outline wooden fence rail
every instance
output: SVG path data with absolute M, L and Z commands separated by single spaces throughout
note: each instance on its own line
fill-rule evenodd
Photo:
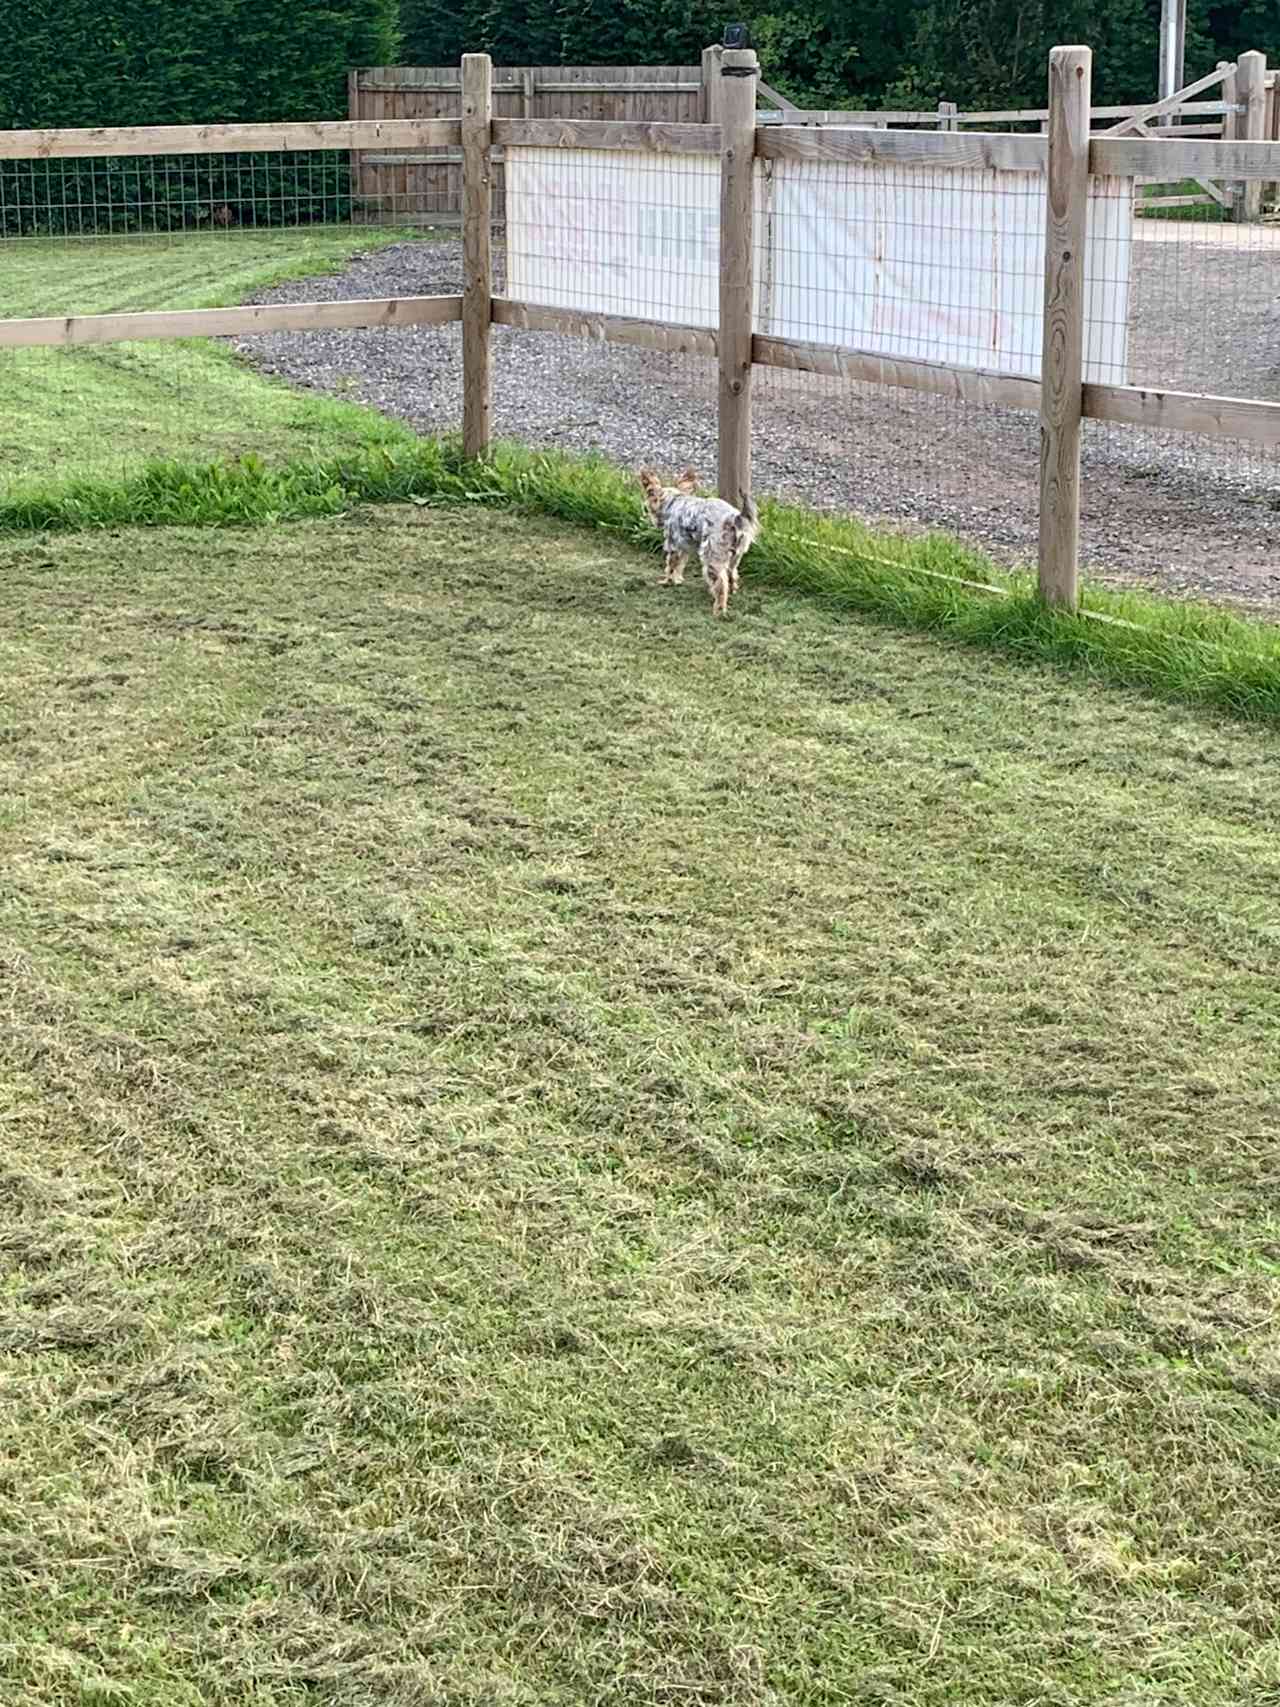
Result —
M 1087 49 L 1061 49 L 1054 54 L 1047 134 L 1017 135 L 941 130 L 827 128 L 792 122 L 759 126 L 752 102 L 753 55 L 712 54 L 707 64 L 724 85 L 710 89 L 705 107 L 722 121 L 494 116 L 491 68 L 485 56 L 470 56 L 455 85 L 461 115 L 410 118 L 374 117 L 340 123 L 0 132 L 0 159 L 44 161 L 93 157 L 329 150 L 460 148 L 463 158 L 465 285 L 462 295 L 0 320 L 0 347 L 35 347 L 293 330 L 463 324 L 465 440 L 472 455 L 484 455 L 489 441 L 489 326 L 561 333 L 718 360 L 720 371 L 720 475 L 724 494 L 739 503 L 749 494 L 751 373 L 764 366 L 936 393 L 968 403 L 1040 410 L 1042 424 L 1040 585 L 1045 598 L 1070 607 L 1076 600 L 1080 421 L 1088 418 L 1280 446 L 1280 403 L 1087 382 L 1082 376 L 1084 211 L 1090 178 L 1206 177 L 1253 186 L 1280 181 L 1280 140 L 1153 137 L 1137 119 L 1138 135 L 1090 134 Z M 1045 306 L 1039 378 L 756 333 L 752 324 L 752 171 L 756 160 L 880 161 L 1025 174 L 1043 179 L 1046 214 Z M 720 320 L 716 328 L 554 307 L 493 294 L 489 246 L 495 188 L 494 149 L 534 147 L 572 151 L 620 150 L 649 155 L 720 156 Z M 1251 110 L 1269 90 L 1275 124 L 1275 89 L 1252 66 Z
M 221 154 L 243 152 L 347 151 L 381 147 L 411 149 L 458 146 L 461 126 L 456 115 L 436 120 L 379 120 L 306 123 L 31 130 L 0 130 L 0 159 L 32 160 Z
M 1222 62 L 1210 73 L 1162 100 L 1140 104 L 1091 107 L 1090 129 L 1179 140 L 1204 137 L 1223 141 L 1280 140 L 1280 77 L 1266 72 L 1264 55 L 1245 53 L 1237 63 Z M 885 110 L 789 109 L 757 113 L 759 126 L 850 127 L 952 133 L 966 128 L 1021 127 L 1044 134 L 1048 128 L 1050 108 L 968 111 L 945 99 L 934 108 Z M 1166 160 L 1148 182 L 1156 191 L 1141 198 L 1140 212 L 1197 206 L 1225 208 L 1238 220 L 1257 220 L 1264 203 L 1275 198 L 1280 185 L 1257 182 L 1222 187 L 1209 180 L 1199 180 L 1195 193 L 1165 193 L 1159 188 L 1173 177 Z M 1149 133 L 1147 124 L 1159 127 Z
M 711 123 L 712 59 L 701 66 L 537 66 L 494 69 L 491 88 L 495 120 L 625 122 L 685 125 Z M 353 197 L 359 219 L 377 223 L 450 227 L 462 223 L 463 160 L 456 144 L 426 153 L 359 152 L 353 160 Z M 457 114 L 460 98 L 460 73 L 457 67 L 380 67 L 356 69 L 347 80 L 350 121 L 433 119 Z M 497 224 L 505 220 L 505 173 L 501 139 L 495 135 L 491 167 L 491 195 Z
M 715 123 L 721 49 L 711 48 L 698 66 L 503 67 L 494 71 L 492 85 L 495 121 L 651 122 L 660 126 Z M 358 220 L 445 227 L 462 223 L 462 155 L 456 143 L 431 149 L 358 148 L 352 159 L 352 193 Z M 758 97 L 773 104 L 756 112 L 756 125 L 814 128 L 854 127 L 942 134 L 1007 127 L 1045 132 L 1050 109 L 962 110 L 946 99 L 929 108 L 872 110 L 799 109 L 757 78 Z M 460 73 L 456 67 L 374 67 L 353 71 L 349 77 L 349 117 L 352 122 L 440 118 L 457 112 Z M 1280 137 L 1280 97 L 1271 78 L 1264 89 L 1256 130 L 1248 130 L 1246 104 L 1238 101 L 1232 66 L 1230 88 L 1214 89 L 1215 73 L 1172 98 L 1173 134 L 1225 140 Z M 1144 209 L 1223 203 L 1241 213 L 1240 198 L 1207 182 L 1192 197 L 1154 193 L 1143 198 Z M 491 163 L 491 191 L 496 223 L 505 223 L 505 138 L 496 132 Z M 1093 107 L 1091 126 L 1107 129 L 1151 110 L 1151 103 Z M 1251 218 L 1272 189 L 1260 185 L 1246 197 Z M 1196 98 L 1197 87 L 1221 98 Z M 1159 185 L 1169 178 L 1165 169 L 1153 182 Z

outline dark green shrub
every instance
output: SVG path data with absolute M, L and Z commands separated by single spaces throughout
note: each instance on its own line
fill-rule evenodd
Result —
M 0 128 L 48 128 L 322 120 L 346 117 L 346 77 L 354 65 L 393 63 L 399 55 L 398 0 L 64 0 L 6 0 L 6 37 L 15 50 L 0 56 Z M 173 159 L 6 162 L 0 172 L 0 231 L 63 234 L 199 226 L 213 220 L 226 223 L 282 224 L 348 216 L 348 165 L 345 156 L 240 156 Z

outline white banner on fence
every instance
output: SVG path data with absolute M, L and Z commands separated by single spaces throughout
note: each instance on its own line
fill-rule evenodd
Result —
M 720 167 L 717 157 L 640 155 L 617 151 L 511 147 L 506 154 L 507 294 L 523 302 L 714 328 L 718 321 Z
M 1041 352 L 1045 202 L 1043 177 L 1029 173 L 877 163 L 777 161 L 757 165 L 756 328 L 764 334 L 955 366 L 1038 378 Z M 644 155 L 607 151 L 513 148 L 507 154 L 507 291 L 516 301 L 705 327 L 717 324 L 719 162 L 713 157 Z M 1126 384 L 1133 204 L 1131 180 L 1092 179 L 1086 270 L 1086 380 Z

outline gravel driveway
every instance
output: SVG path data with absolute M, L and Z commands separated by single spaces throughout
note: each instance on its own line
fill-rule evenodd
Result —
M 946 530 L 1008 563 L 1034 560 L 1037 539 L 1038 423 L 1029 412 L 957 405 L 943 398 L 758 370 L 754 476 L 758 490 L 905 528 Z M 1081 555 L 1100 578 L 1280 612 L 1280 450 L 1086 423 Z M 601 452 L 624 466 L 693 464 L 709 479 L 716 464 L 715 374 L 710 362 L 495 327 L 495 432 L 536 445 Z M 1162 240 L 1136 242 L 1130 373 L 1134 382 L 1280 399 L 1280 248 Z M 389 331 L 284 333 L 237 341 L 237 348 L 261 370 L 296 385 L 370 404 L 428 434 L 458 426 L 461 393 L 460 342 L 457 327 Z M 457 241 L 400 244 L 357 259 L 342 275 L 279 286 L 256 299 L 276 302 L 457 292 L 461 287 L 461 253 Z

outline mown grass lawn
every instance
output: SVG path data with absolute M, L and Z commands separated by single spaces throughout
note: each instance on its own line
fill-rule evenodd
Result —
M 203 339 L 0 351 L 0 488 L 81 477 L 121 475 L 155 458 L 215 459 L 250 452 L 269 462 L 409 442 L 409 430 L 370 411 L 327 398 L 309 397 L 258 376 L 224 346 Z M 28 317 L 221 306 L 237 303 L 270 284 L 338 271 L 356 254 L 384 242 L 405 240 L 405 232 L 315 226 L 289 230 L 91 240 L 12 240 L 0 245 L 0 317 Z
M 1275 1559 L 1280 1507 L 1278 1024 L 1280 738 L 752 590 L 717 628 L 697 591 L 658 592 L 652 562 L 602 536 L 505 514 L 396 508 L 291 529 L 94 534 L 0 544 L 0 1417 L 0 1698 L 28 1704 L 635 1703 L 1266 1704 L 1280 1691 Z

